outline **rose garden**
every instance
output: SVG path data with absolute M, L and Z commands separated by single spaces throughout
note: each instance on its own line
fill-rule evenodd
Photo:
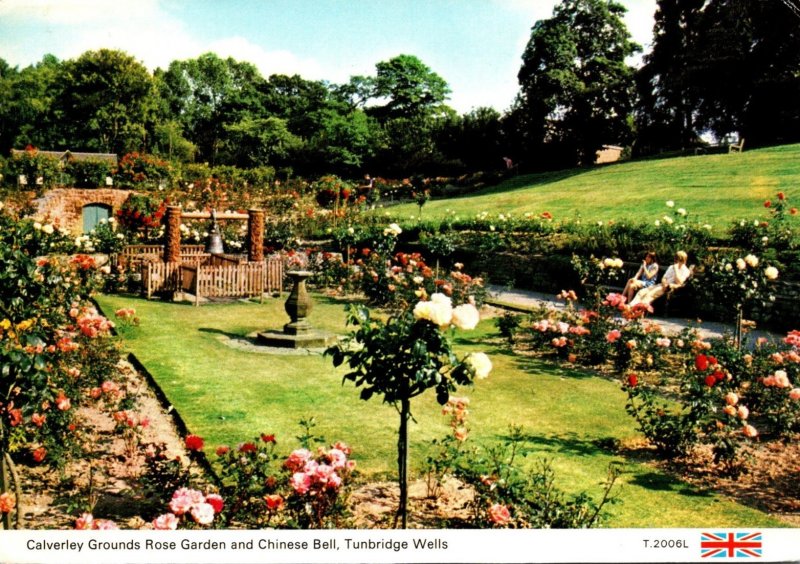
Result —
M 331 175 L 314 179 L 253 177 L 248 170 L 208 170 L 208 176 L 137 153 L 104 172 L 129 194 L 114 213 L 83 234 L 32 207 L 36 192 L 7 188 L 0 213 L 0 452 L 0 506 L 3 528 L 75 528 L 576 527 L 797 525 L 797 436 L 800 418 L 800 335 L 795 324 L 797 268 L 796 170 L 786 185 L 736 192 L 740 207 L 695 214 L 690 191 L 650 192 L 652 214 L 633 221 L 623 206 L 615 217 L 584 203 L 581 216 L 571 218 L 546 202 L 561 191 L 547 175 L 379 179 L 367 186 Z M 230 286 L 200 300 L 183 281 L 202 272 L 187 251 L 210 240 L 213 209 L 224 249 L 201 260 L 277 264 L 286 281 L 241 295 Z M 687 251 L 694 272 L 688 284 L 650 305 L 630 305 L 620 293 L 628 267 L 651 249 L 665 262 L 678 249 Z M 291 271 L 308 271 L 313 329 L 336 337 L 326 346 L 286 349 L 259 344 L 256 333 L 284 326 Z M 797 156 L 797 145 L 777 152 L 679 158 L 680 172 L 701 176 L 714 167 L 757 167 L 760 159 Z M 497 302 L 486 286 L 512 284 L 551 295 L 554 303 L 527 309 Z M 157 264 L 164 264 L 170 237 L 180 239 L 174 285 L 143 295 Z M 474 198 L 494 198 L 528 185 L 515 202 L 471 212 Z M 30 147 L 15 165 L 47 169 L 47 157 Z M 614 166 L 618 179 L 641 174 L 633 163 Z M 721 337 L 703 332 L 706 320 L 727 323 Z M 169 227 L 167 209 L 183 212 L 180 228 Z M 661 322 L 677 318 L 690 320 L 677 330 Z

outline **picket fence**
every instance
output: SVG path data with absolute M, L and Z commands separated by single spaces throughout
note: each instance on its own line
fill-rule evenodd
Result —
M 159 292 L 187 292 L 195 296 L 195 305 L 199 305 L 200 298 L 217 297 L 243 297 L 262 296 L 266 293 L 281 292 L 283 288 L 283 262 L 279 259 L 267 259 L 261 262 L 241 262 L 235 258 L 217 258 L 214 264 L 207 264 L 206 256 L 197 256 L 197 260 L 180 263 L 166 263 L 158 261 L 143 262 L 141 270 L 143 290 L 148 299 Z

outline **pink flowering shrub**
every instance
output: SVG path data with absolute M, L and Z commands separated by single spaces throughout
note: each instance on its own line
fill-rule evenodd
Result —
M 174 491 L 168 505 L 169 513 L 161 514 L 152 521 L 153 528 L 157 530 L 174 530 L 178 528 L 185 528 L 208 527 L 214 524 L 216 516 L 222 511 L 225 504 L 224 499 L 220 495 L 213 493 L 204 493 L 195 489 L 183 487 Z
M 223 484 L 222 493 L 229 503 L 223 511 L 222 522 L 226 525 L 236 523 L 254 527 L 308 528 L 322 528 L 330 526 L 342 526 L 346 511 L 348 484 L 356 463 L 350 459 L 351 448 L 340 441 L 325 448 L 313 446 L 317 439 L 308 431 L 314 422 L 305 422 L 306 430 L 303 441 L 306 445 L 283 456 L 277 452 L 277 441 L 274 435 L 265 434 L 232 448 L 225 445 L 216 448 L 220 469 L 219 474 Z

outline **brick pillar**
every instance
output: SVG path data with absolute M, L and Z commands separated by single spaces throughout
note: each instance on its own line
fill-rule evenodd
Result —
M 248 261 L 253 262 L 259 262 L 264 260 L 263 244 L 264 238 L 264 227 L 265 215 L 263 210 L 255 209 L 250 209 L 248 212 L 248 237 L 247 241 Z
M 180 262 L 180 235 L 181 215 L 182 209 L 178 206 L 168 206 L 166 211 L 165 220 L 165 237 L 164 262 Z

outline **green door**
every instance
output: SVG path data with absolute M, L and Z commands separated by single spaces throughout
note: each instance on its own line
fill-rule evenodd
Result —
M 102 219 L 108 220 L 110 216 L 111 210 L 110 206 L 102 204 L 90 204 L 83 207 L 83 229 L 84 233 L 88 233 L 94 229 L 99 224 Z

